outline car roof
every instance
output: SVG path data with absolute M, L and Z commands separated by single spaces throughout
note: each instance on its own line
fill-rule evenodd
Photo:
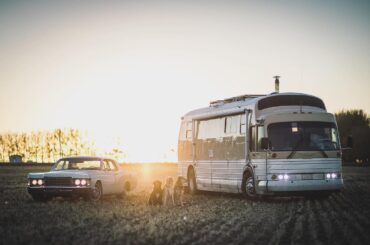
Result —
M 114 159 L 109 157 L 95 156 L 65 156 L 67 157 L 63 157 L 58 160 L 78 159 L 82 159 L 86 160 L 95 159 L 104 160 L 108 160 L 117 161 Z

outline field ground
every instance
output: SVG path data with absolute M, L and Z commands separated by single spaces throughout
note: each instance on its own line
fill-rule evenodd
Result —
M 305 199 L 301 197 L 271 198 L 263 201 L 251 202 L 244 199 L 239 195 L 214 193 L 201 193 L 195 196 L 185 195 L 185 207 L 150 207 L 146 205 L 153 180 L 176 175 L 176 167 L 169 165 L 152 167 L 145 165 L 137 168 L 142 184 L 125 199 L 107 198 L 99 203 L 58 199 L 45 203 L 34 202 L 26 191 L 26 173 L 31 172 L 44 171 L 51 167 L 36 166 L 18 167 L 0 166 L 0 244 L 90 244 L 94 243 L 115 244 L 257 244 L 370 244 L 370 167 L 344 167 L 345 189 L 340 193 L 335 194 L 326 199 Z

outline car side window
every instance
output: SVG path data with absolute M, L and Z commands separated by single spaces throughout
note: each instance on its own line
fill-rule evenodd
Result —
M 109 164 L 107 160 L 103 160 L 103 170 L 111 170 Z
M 59 161 L 55 167 L 54 171 L 55 170 L 62 170 L 64 166 L 65 162 L 64 160 L 60 161 Z
M 109 160 L 108 162 L 111 170 L 114 171 L 118 170 L 117 169 L 117 166 L 116 165 L 113 161 Z

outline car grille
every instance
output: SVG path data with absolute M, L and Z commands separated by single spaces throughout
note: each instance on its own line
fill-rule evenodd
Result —
M 45 178 L 45 186 L 72 186 L 72 178 L 70 177 L 49 177 Z

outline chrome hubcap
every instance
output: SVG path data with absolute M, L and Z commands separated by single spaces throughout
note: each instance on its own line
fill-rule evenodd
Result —
M 254 195 L 254 182 L 252 177 L 249 177 L 246 182 L 246 190 L 249 196 L 250 195 Z

